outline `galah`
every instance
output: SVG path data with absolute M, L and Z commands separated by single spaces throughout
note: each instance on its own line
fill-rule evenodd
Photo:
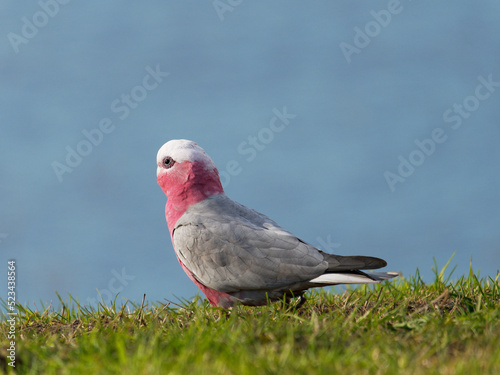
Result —
M 157 155 L 157 181 L 167 197 L 166 210 L 166 219 L 174 249 L 181 266 L 189 277 L 201 290 L 213 306 L 228 308 L 237 303 L 254 306 L 264 305 L 271 301 L 300 297 L 310 288 L 341 284 L 375 283 L 397 276 L 395 272 L 369 273 L 360 270 L 376 269 L 386 266 L 386 260 L 367 256 L 343 256 L 325 253 L 297 237 L 266 216 L 231 200 L 224 192 L 215 164 L 203 149 L 194 142 L 187 140 L 171 140 L 160 148 Z

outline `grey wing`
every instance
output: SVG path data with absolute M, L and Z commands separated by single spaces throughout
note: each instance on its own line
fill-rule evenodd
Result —
M 281 228 L 268 218 L 233 201 L 225 196 L 214 201 L 199 203 L 187 211 L 176 224 L 173 235 L 174 246 L 179 258 L 201 283 L 213 289 L 224 292 L 232 292 L 242 290 L 250 290 L 273 289 L 312 279 L 324 273 L 329 266 L 322 253 Z

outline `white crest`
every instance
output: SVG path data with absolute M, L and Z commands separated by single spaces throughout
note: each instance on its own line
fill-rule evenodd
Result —
M 214 169 L 215 165 L 211 159 L 205 151 L 193 141 L 182 139 L 178 140 L 171 140 L 164 144 L 159 150 L 157 156 L 157 164 L 159 168 L 162 166 L 163 161 L 166 157 L 170 157 L 177 163 L 181 163 L 185 161 L 193 162 L 198 161 L 203 162 L 203 163 L 207 169 Z

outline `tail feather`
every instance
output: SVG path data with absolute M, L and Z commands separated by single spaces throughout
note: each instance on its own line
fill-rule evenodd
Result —
M 399 276 L 399 273 L 395 272 L 365 272 L 365 274 L 366 274 L 377 281 L 381 281 L 393 278 Z
M 379 258 L 367 256 L 343 256 L 331 254 L 326 253 L 322 252 L 325 258 L 329 265 L 327 272 L 338 272 L 355 270 L 374 269 L 385 267 L 388 263 L 384 260 Z

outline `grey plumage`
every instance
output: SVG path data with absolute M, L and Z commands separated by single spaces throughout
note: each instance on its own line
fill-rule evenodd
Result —
M 175 250 L 180 260 L 194 275 L 197 280 L 209 288 L 232 295 L 245 304 L 261 304 L 263 298 L 277 299 L 283 297 L 283 292 L 296 292 L 298 296 L 306 289 L 319 286 L 336 284 L 335 280 L 344 280 L 343 274 L 358 278 L 358 282 L 375 282 L 398 275 L 391 273 L 368 274 L 358 270 L 382 268 L 387 263 L 379 258 L 360 256 L 342 256 L 324 253 L 285 230 L 269 218 L 230 199 L 224 194 L 212 196 L 198 203 L 191 205 L 176 223 L 172 236 Z M 327 275 L 338 273 L 334 278 Z

